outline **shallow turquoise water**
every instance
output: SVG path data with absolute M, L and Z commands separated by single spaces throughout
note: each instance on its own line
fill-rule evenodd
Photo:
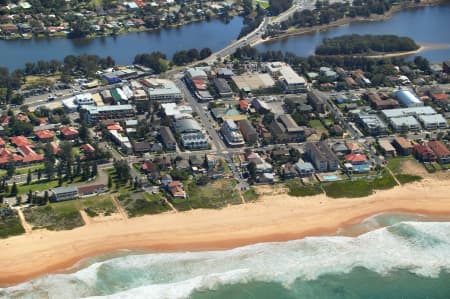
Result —
M 165 298 L 169 299 L 186 298 L 200 299 L 207 298 L 287 298 L 316 298 L 320 299 L 337 298 L 378 298 L 382 299 L 397 298 L 417 298 L 450 299 L 450 222 L 417 215 L 391 214 L 372 217 L 355 226 L 342 231 L 336 236 L 311 237 L 287 242 L 257 244 L 230 250 L 219 251 L 174 253 L 141 253 L 131 252 L 100 257 L 87 261 L 71 273 L 49 275 L 11 287 L 0 289 L 0 298 Z M 357 232 L 365 232 L 357 236 L 353 236 Z

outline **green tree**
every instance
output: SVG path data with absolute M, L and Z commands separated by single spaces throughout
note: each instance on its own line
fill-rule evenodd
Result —
M 30 170 L 28 170 L 27 177 L 27 185 L 29 185 L 31 183 L 32 179 L 32 175 Z
M 18 193 L 18 188 L 16 182 L 14 182 L 11 189 L 10 195 L 12 196 L 16 196 Z
M 255 179 L 257 175 L 256 170 L 256 164 L 254 162 L 250 162 L 247 166 L 247 170 L 248 170 L 250 175 L 252 179 Z
M 109 174 L 108 176 L 108 182 L 107 183 L 108 189 L 111 189 L 112 185 L 112 178 Z
M 16 169 L 14 161 L 9 161 L 6 165 L 7 175 L 8 177 L 12 177 L 14 174 Z

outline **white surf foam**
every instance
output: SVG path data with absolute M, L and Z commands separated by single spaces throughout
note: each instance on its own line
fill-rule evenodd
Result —
M 186 298 L 194 290 L 213 289 L 220 285 L 252 281 L 278 282 L 289 288 L 296 279 L 313 280 L 323 274 L 347 273 L 356 267 L 363 267 L 384 275 L 396 269 L 406 269 L 419 275 L 435 277 L 443 270 L 450 271 L 450 222 L 404 222 L 370 232 L 357 237 L 313 237 L 281 243 L 264 243 L 223 251 L 130 255 L 99 262 L 72 274 L 51 275 L 12 287 L 0 290 L 0 298 L 59 298 L 63 289 L 67 299 L 84 297 L 104 298 Z

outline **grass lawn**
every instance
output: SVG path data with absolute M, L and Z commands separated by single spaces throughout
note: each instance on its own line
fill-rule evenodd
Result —
M 17 211 L 13 210 L 11 210 L 11 214 L 7 216 L 4 216 L 0 217 L 0 238 L 6 238 L 11 236 L 23 234 L 25 231 L 21 224 Z
M 255 4 L 259 4 L 260 7 L 264 9 L 268 8 L 270 4 L 269 5 L 269 1 L 259 0 L 254 0 Z
M 84 222 L 79 212 L 79 202 L 75 200 L 56 203 L 52 203 L 47 205 L 24 210 L 24 214 L 27 221 L 29 223 L 35 228 L 45 228 L 51 230 L 69 230 L 84 225 Z
M 242 195 L 243 196 L 245 201 L 248 202 L 256 201 L 259 197 L 259 195 L 253 187 L 251 187 L 245 191 Z
M 38 170 L 39 169 L 44 169 L 44 163 L 39 163 L 31 166 L 27 167 L 16 168 L 15 173 L 16 175 L 23 174 L 27 174 L 29 170 L 32 173 Z
M 196 209 L 202 208 L 207 209 L 213 209 L 222 208 L 231 205 L 241 204 L 242 202 L 239 192 L 235 187 L 236 184 L 234 180 L 224 179 L 220 179 L 212 182 L 204 186 L 199 186 L 195 184 L 195 182 L 185 185 L 185 189 L 188 195 L 188 199 L 174 199 L 172 202 L 176 209 L 183 211 L 185 210 L 189 210 L 189 208 Z
M 318 135 L 319 134 L 323 133 L 328 134 L 328 133 L 327 129 L 323 126 L 322 122 L 318 119 L 314 119 L 309 121 L 309 126 L 317 131 Z
M 145 192 L 135 191 L 126 187 L 122 187 L 119 191 L 118 199 L 120 203 L 127 212 L 130 217 L 134 217 L 141 216 L 149 214 L 156 214 L 166 212 L 171 210 L 170 206 L 168 206 L 164 199 L 162 194 L 150 194 Z
M 54 188 L 58 186 L 58 180 L 46 181 L 48 180 L 42 180 L 39 182 L 35 181 L 30 184 L 31 185 L 22 184 L 18 185 L 18 194 L 26 194 L 31 190 L 32 192 L 50 190 L 48 189 Z M 10 187 L 12 186 L 11 184 Z
M 397 174 L 396 177 L 401 184 L 405 184 L 413 182 L 422 180 L 422 177 L 417 175 L 403 174 Z
M 110 195 L 98 195 L 100 196 L 95 196 L 82 199 L 78 201 L 81 207 L 80 208 L 84 209 L 89 216 L 92 217 L 103 215 L 107 216 L 117 211 L 116 207 L 113 203 L 111 199 Z
M 414 157 L 412 156 L 407 156 L 403 157 L 397 157 L 388 159 L 387 167 L 391 170 L 394 174 L 401 173 L 402 164 L 406 161 L 415 161 Z

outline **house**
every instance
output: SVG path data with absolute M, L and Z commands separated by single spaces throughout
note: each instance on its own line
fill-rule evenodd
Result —
M 78 138 L 78 134 L 79 134 L 78 130 L 72 127 L 64 127 L 60 128 L 61 137 L 65 140 L 73 140 Z
M 199 155 L 193 155 L 189 157 L 189 160 L 191 167 L 202 168 L 204 164 L 205 161 L 203 157 Z
M 436 161 L 437 158 L 434 152 L 429 147 L 424 144 L 416 144 L 415 146 L 414 144 L 413 152 L 414 156 L 419 160 L 423 162 L 431 162 Z
M 398 153 L 405 156 L 408 155 L 412 154 L 413 148 L 413 147 L 410 141 L 403 137 L 399 136 L 398 136 L 396 137 L 395 137 L 392 143 L 397 150 Z
M 166 186 L 173 181 L 172 177 L 168 174 L 164 174 L 166 175 L 162 175 L 160 179 L 162 184 L 165 186 Z
M 433 140 L 428 142 L 427 146 L 433 151 L 437 158 L 437 161 L 441 164 L 446 164 L 450 163 L 450 151 L 441 141 L 437 140 Z
M 80 197 L 85 197 L 97 195 L 102 193 L 106 192 L 106 188 L 104 184 L 96 184 L 94 185 L 82 186 L 78 187 L 78 193 Z
M 332 147 L 333 151 L 338 155 L 345 155 L 349 153 L 350 153 L 350 151 L 346 144 L 346 143 L 338 141 L 339 142 L 334 143 Z
M 385 157 L 395 157 L 396 155 L 396 151 L 395 149 L 389 140 L 385 139 L 379 139 L 378 141 L 381 151 Z
M 306 153 L 309 158 L 313 163 L 317 170 L 321 172 L 330 171 L 337 171 L 339 164 L 339 162 L 336 156 L 328 146 L 328 144 L 324 141 L 316 143 L 306 143 L 305 150 L 306 148 Z
M 240 111 L 245 112 L 247 112 L 249 109 L 249 103 L 244 99 L 240 99 L 239 102 L 239 107 Z
M 217 156 L 213 154 L 207 154 L 205 157 L 206 166 L 210 169 L 214 168 L 218 161 Z
M 366 173 L 370 171 L 370 166 L 368 162 L 367 156 L 363 154 L 349 154 L 345 156 L 346 163 L 344 164 L 345 168 L 351 172 L 356 173 Z
M 190 165 L 189 161 L 186 159 L 179 159 L 181 160 L 176 160 L 175 165 L 176 165 L 176 169 L 189 170 L 191 166 Z
M 157 163 L 159 168 L 159 169 L 164 170 L 168 170 L 170 169 L 172 165 L 170 159 L 166 157 L 164 157 Z
M 273 173 L 263 173 L 256 178 L 256 182 L 262 184 L 273 184 L 275 180 L 275 174 Z
M 10 138 L 11 143 L 17 147 L 24 146 L 29 146 L 33 144 L 29 141 L 29 139 L 24 136 L 15 136 Z
M 149 142 L 145 141 L 141 141 L 139 142 L 133 142 L 133 148 L 135 153 L 145 153 L 150 151 L 151 147 Z
M 92 145 L 88 144 L 83 144 L 82 146 L 81 144 L 81 149 L 85 155 L 89 157 L 93 157 L 95 153 L 95 149 Z
M 78 197 L 78 190 L 76 187 L 70 186 L 68 187 L 59 187 L 51 189 L 53 201 L 62 201 L 74 199 Z
M 179 181 L 171 181 L 171 182 L 167 184 L 167 189 L 171 194 L 173 197 L 177 198 L 186 198 L 186 193 L 183 188 L 183 184 Z
M 313 165 L 309 162 L 306 162 L 300 161 L 295 164 L 295 167 L 301 178 L 302 177 L 310 177 L 314 175 L 315 171 L 315 169 Z
M 1 137 L 0 140 L 0 148 L 5 148 L 6 143 Z
M 287 163 L 281 167 L 281 175 L 283 178 L 284 179 L 290 179 L 294 178 L 298 176 L 298 173 L 294 164 L 288 163 Z
M 256 172 L 259 173 L 271 173 L 273 172 L 273 168 L 271 164 L 264 160 L 258 153 L 251 152 L 246 154 L 246 159 L 248 163 L 254 163 L 256 166 Z

